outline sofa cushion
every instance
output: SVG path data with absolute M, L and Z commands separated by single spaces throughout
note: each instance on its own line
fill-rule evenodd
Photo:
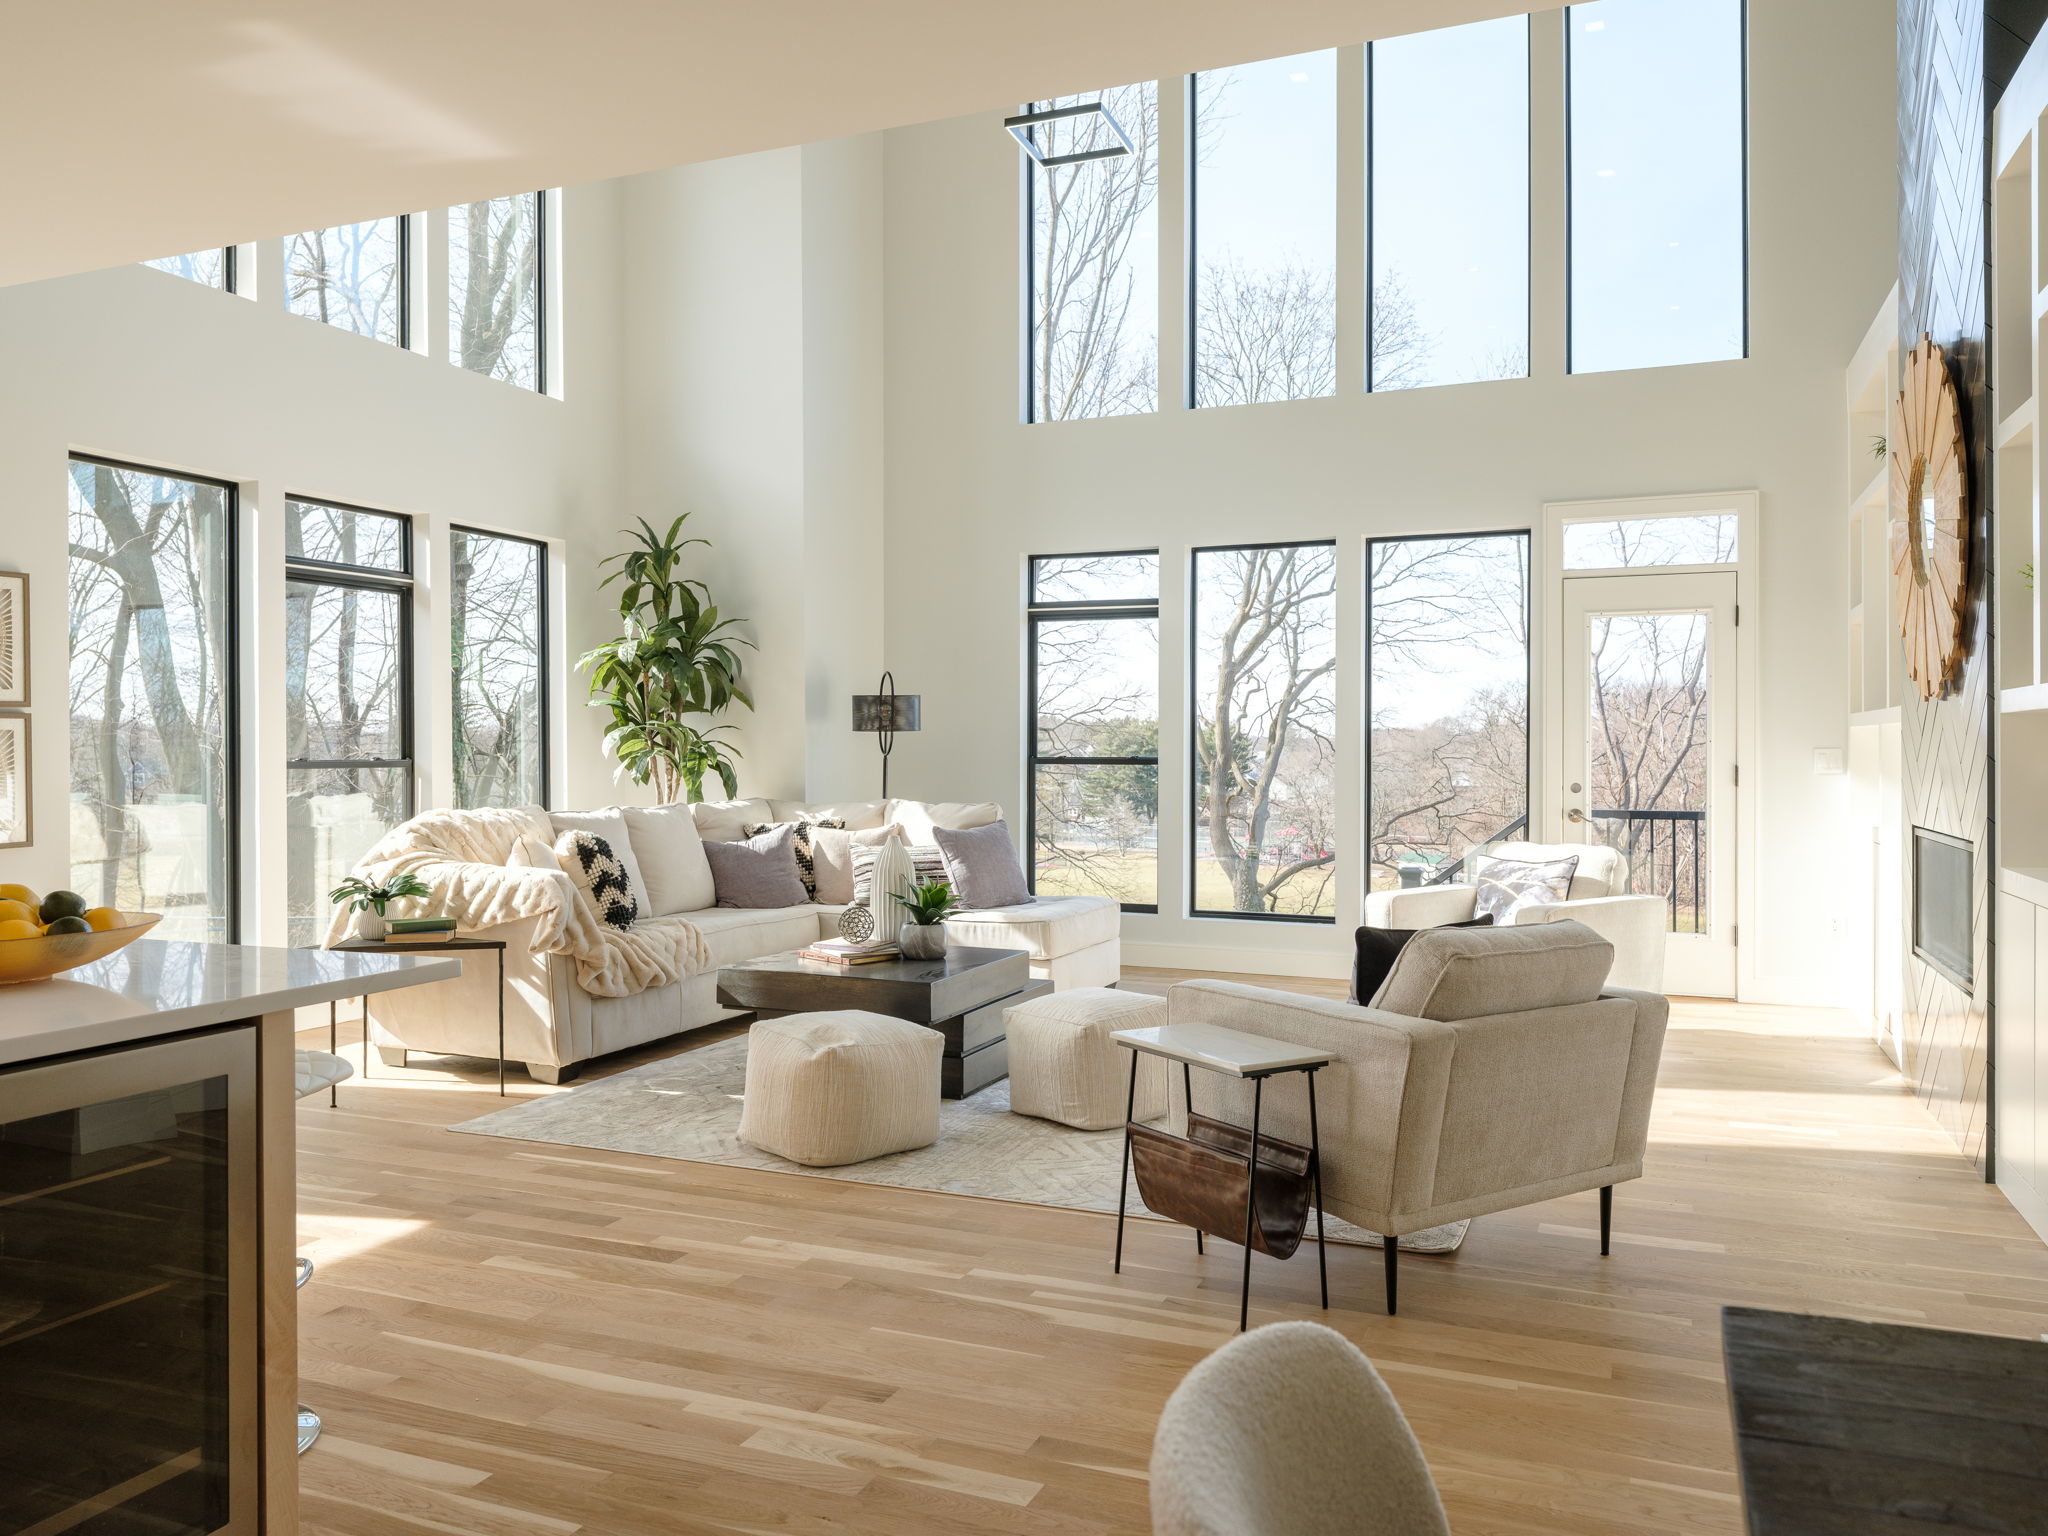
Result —
M 873 868 L 885 838 L 871 844 L 857 843 L 853 849 L 853 899 L 855 904 L 874 905 L 870 893 Z M 904 848 L 912 864 L 912 885 L 947 881 L 945 858 L 936 846 L 927 845 Z M 899 910 L 877 915 L 892 922 L 900 921 L 903 913 Z
M 1041 896 L 1029 904 L 957 914 L 946 922 L 949 939 L 954 943 L 971 946 L 1028 950 L 1034 961 L 1047 961 L 1118 938 L 1122 911 L 1113 899 L 1100 896 Z
M 742 827 L 749 822 L 767 822 L 775 819 L 766 799 L 751 798 L 720 802 L 697 802 L 691 806 L 691 812 L 703 841 L 743 841 Z
M 1001 807 L 992 802 L 964 803 L 890 800 L 886 820 L 902 825 L 907 841 L 914 846 L 933 845 L 932 829 L 938 826 L 959 829 L 973 828 L 989 824 L 1002 816 Z
M 855 887 L 854 850 L 861 846 L 876 846 L 901 831 L 892 824 L 865 829 L 821 829 L 812 833 L 812 851 L 816 901 L 830 905 L 852 904 Z
M 649 912 L 656 915 L 690 912 L 716 904 L 715 885 L 690 806 L 678 803 L 654 807 L 627 807 L 622 811 L 643 879 L 639 888 Z
M 799 802 L 791 800 L 771 799 L 768 803 L 772 814 L 762 820 L 787 821 L 806 820 L 814 822 L 837 821 L 852 830 L 868 830 L 886 825 L 884 813 L 888 802 L 881 800 L 820 803 Z
M 932 834 L 944 858 L 947 877 L 961 909 L 986 910 L 1034 903 L 1008 825 L 1000 819 L 987 825 L 963 830 L 937 826 Z
M 794 828 L 789 824 L 775 824 L 759 835 L 742 841 L 709 841 L 704 848 L 713 872 L 718 907 L 777 908 L 808 902 L 811 898 L 799 875 L 794 846 Z
M 818 909 L 811 904 L 779 908 L 717 908 L 685 915 L 703 934 L 714 968 L 784 951 L 805 948 L 820 939 Z
M 1409 1017 L 1447 1022 L 1585 1003 L 1599 997 L 1613 960 L 1613 945 L 1582 923 L 1564 921 L 1530 927 L 1436 928 L 1423 931 L 1403 947 L 1387 979 L 1370 1002 L 1372 1008 Z
M 553 834 L 553 841 L 558 854 L 562 834 L 574 830 L 589 831 L 606 840 L 615 856 L 623 866 L 636 898 L 642 898 L 646 888 L 644 875 L 621 807 L 616 805 L 588 812 L 548 812 Z
M 801 817 L 791 820 L 763 823 L 747 823 L 743 829 L 746 837 L 750 841 L 780 826 L 789 826 L 792 834 L 792 844 L 799 875 L 808 897 L 815 899 L 816 885 L 813 840 L 817 829 L 843 830 L 843 824 L 835 819 L 816 821 Z

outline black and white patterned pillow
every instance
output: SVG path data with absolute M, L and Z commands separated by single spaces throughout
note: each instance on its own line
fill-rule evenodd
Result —
M 607 838 L 585 830 L 573 830 L 563 833 L 553 846 L 557 862 L 590 904 L 600 922 L 617 929 L 629 928 L 638 917 L 637 898 L 626 870 Z
M 815 901 L 817 887 L 811 834 L 814 828 L 845 829 L 845 820 L 837 818 L 797 819 L 789 824 L 793 829 L 793 845 L 799 876 L 808 895 Z M 782 824 L 781 823 L 744 823 L 742 830 L 744 838 L 751 839 Z
M 1475 863 L 1474 882 L 1478 886 L 1474 913 L 1502 925 L 1519 908 L 1540 903 L 1566 902 L 1579 860 L 1573 855 L 1553 861 L 1535 862 L 1482 857 Z

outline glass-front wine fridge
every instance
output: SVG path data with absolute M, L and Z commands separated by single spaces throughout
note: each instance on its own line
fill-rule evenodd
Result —
M 260 1489 L 256 1042 L 254 1028 L 236 1027 L 0 1071 L 0 1534 L 16 1536 L 242 1536 L 261 1528 Z

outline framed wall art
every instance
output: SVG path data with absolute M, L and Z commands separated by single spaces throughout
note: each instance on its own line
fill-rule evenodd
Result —
M 29 846 L 32 839 L 31 802 L 31 721 L 26 715 L 0 715 L 0 848 Z
M 25 573 L 0 571 L 0 709 L 25 708 L 30 704 L 29 608 L 29 576 Z

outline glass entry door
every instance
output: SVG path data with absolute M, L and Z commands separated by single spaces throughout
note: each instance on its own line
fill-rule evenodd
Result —
M 1735 574 L 1719 572 L 1567 578 L 1564 582 L 1565 691 L 1563 832 L 1566 840 L 1605 843 L 1628 857 L 1632 891 L 1664 897 L 1667 923 L 1665 990 L 1676 995 L 1733 996 L 1735 991 L 1734 859 L 1735 723 Z
M 253 1029 L 241 1028 L 0 1072 L 0 1536 L 214 1536 L 258 1530 L 258 1335 Z

